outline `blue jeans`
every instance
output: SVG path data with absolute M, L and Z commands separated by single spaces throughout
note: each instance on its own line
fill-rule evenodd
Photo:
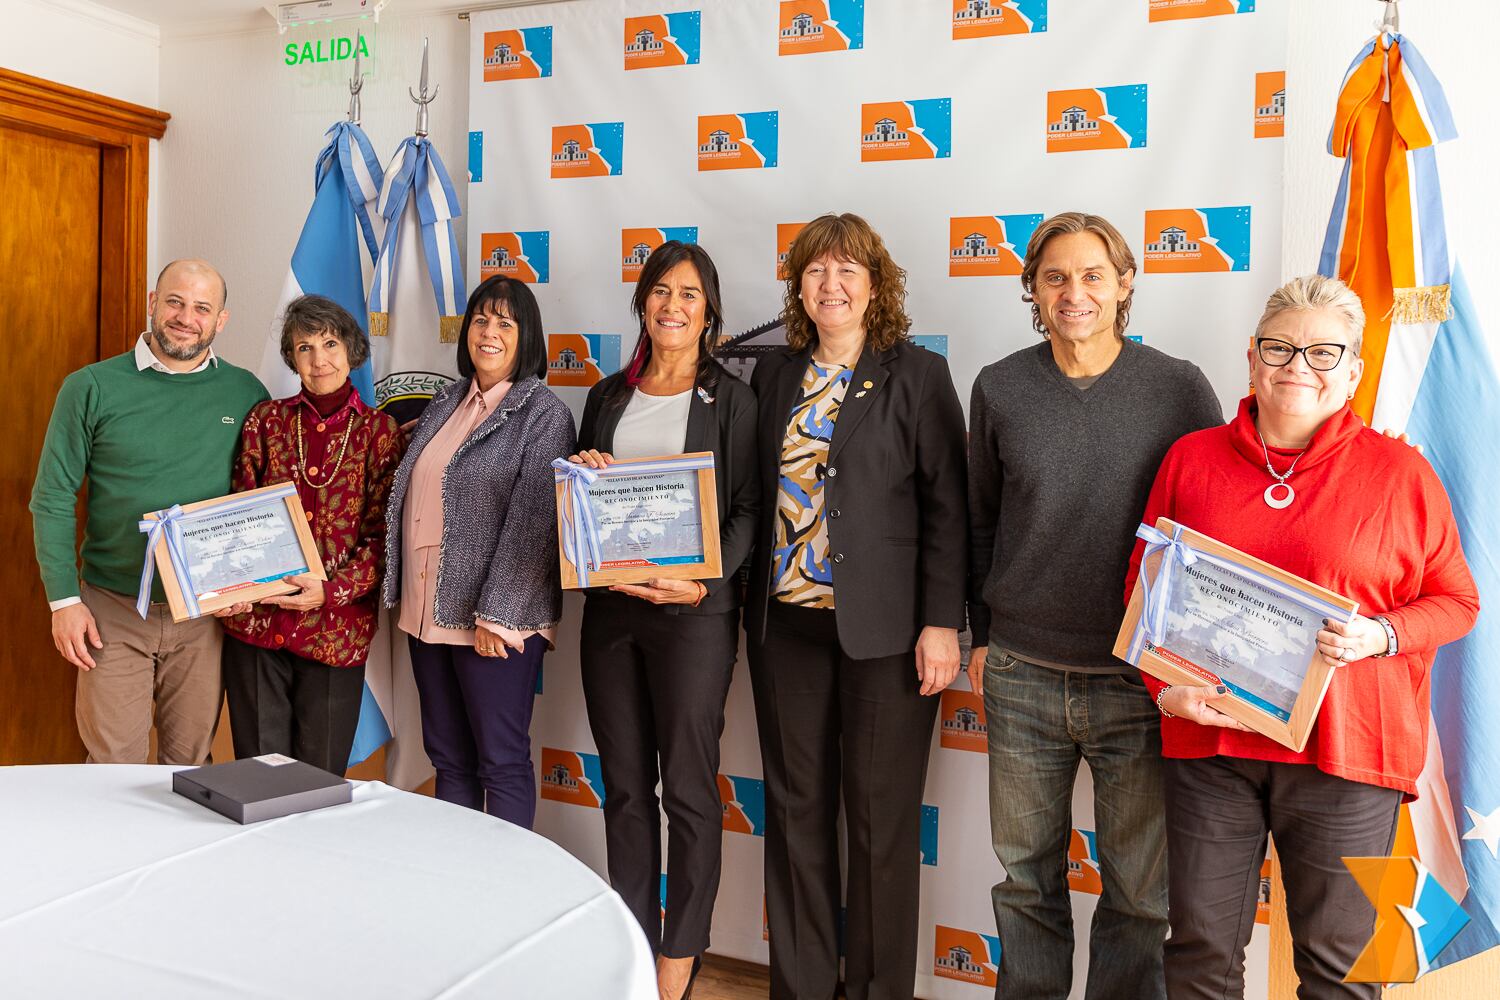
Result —
M 991 890 L 1002 955 L 995 996 L 1011 1000 L 1064 1000 L 1071 989 L 1074 941 L 1067 871 L 1073 789 L 1080 760 L 1087 760 L 1093 777 L 1097 851 L 1102 889 L 1090 932 L 1090 974 L 1085 993 L 1086 1000 L 1157 1000 L 1164 997 L 1163 944 L 1167 931 L 1167 873 L 1159 714 L 1138 675 L 1104 675 L 1056 670 L 1005 655 L 991 644 L 984 674 L 984 699 L 988 728 L 990 810 L 993 847 L 1008 876 Z

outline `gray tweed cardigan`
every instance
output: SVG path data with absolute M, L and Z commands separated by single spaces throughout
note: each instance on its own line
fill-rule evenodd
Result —
M 444 519 L 433 612 L 436 625 L 467 630 L 479 619 L 520 631 L 545 629 L 559 622 L 561 603 L 552 460 L 570 455 L 576 445 L 573 418 L 569 408 L 534 376 L 515 383 L 495 412 L 486 418 L 458 448 L 443 475 L 442 500 Z M 473 381 L 465 378 L 442 389 L 424 411 L 395 477 L 387 508 L 387 554 L 382 600 L 389 609 L 400 599 L 403 510 L 415 462 L 437 432 L 467 398 Z

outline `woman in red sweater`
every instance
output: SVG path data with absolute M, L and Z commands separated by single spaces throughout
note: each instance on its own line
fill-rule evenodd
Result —
M 1171 929 L 1164 956 L 1169 997 L 1180 998 L 1242 996 L 1244 947 L 1250 938 L 1268 832 L 1274 835 L 1282 868 L 1301 997 L 1379 997 L 1379 986 L 1341 982 L 1372 934 L 1375 913 L 1339 858 L 1388 855 L 1394 839 L 1399 803 L 1413 797 L 1426 752 L 1430 673 L 1436 647 L 1465 635 L 1477 618 L 1478 600 L 1444 488 L 1418 451 L 1366 428 L 1347 405 L 1364 370 L 1360 352 L 1364 313 L 1357 296 L 1338 280 L 1316 276 L 1293 280 L 1270 297 L 1249 356 L 1252 389 L 1229 425 L 1189 434 L 1168 450 L 1142 517 L 1150 525 L 1163 515 L 1359 602 L 1361 613 L 1349 624 L 1329 623 L 1317 636 L 1319 651 L 1336 670 L 1309 740 L 1300 754 L 1246 729 L 1214 706 L 1227 695 L 1223 687 L 1168 686 L 1145 677 L 1163 715 Z M 1145 545 L 1137 544 L 1127 584 L 1127 601 Z

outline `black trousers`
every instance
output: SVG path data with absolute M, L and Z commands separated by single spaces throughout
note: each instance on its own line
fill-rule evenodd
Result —
M 1310 765 L 1266 762 L 1228 757 L 1164 760 L 1168 848 L 1170 936 L 1165 945 L 1165 973 L 1169 1000 L 1243 998 L 1244 951 L 1253 930 L 1261 866 L 1266 853 L 1268 832 L 1274 837 L 1281 866 L 1301 1000 L 1381 997 L 1380 984 L 1346 984 L 1341 982 L 1373 934 L 1376 913 L 1340 858 L 1388 856 L 1395 838 L 1400 792 L 1329 775 Z
M 770 945 L 771 997 L 777 1000 L 828 1000 L 838 982 L 840 878 L 837 820 L 841 788 L 848 840 L 844 983 L 848 1000 L 911 1000 L 914 987 L 920 887 L 919 868 L 921 802 L 938 698 L 920 696 L 913 652 L 861 661 L 845 656 L 839 645 L 834 611 L 797 608 L 771 600 L 764 641 L 751 644 L 749 653 L 766 787 L 765 886 Z
M 724 708 L 737 654 L 738 611 L 707 615 L 670 614 L 663 608 L 623 594 L 589 594 L 582 621 L 580 657 L 587 715 L 599 754 L 605 789 L 604 813 L 609 880 L 641 925 L 654 952 L 673 958 L 695 957 L 707 948 L 714 905 L 720 879 L 723 808 L 718 786 L 719 742 L 724 727 Z M 661 811 L 664 807 L 668 822 L 665 921 L 660 908 Z M 655 792 L 659 778 L 662 790 L 660 806 Z
M 278 752 L 341 776 L 346 772 L 363 697 L 365 665 L 334 667 L 282 650 L 258 648 L 226 634 L 223 643 L 222 665 L 236 759 Z

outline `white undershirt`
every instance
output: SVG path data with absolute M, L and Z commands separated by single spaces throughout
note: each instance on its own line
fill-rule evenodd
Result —
M 668 396 L 648 395 L 637 388 L 633 392 L 615 430 L 612 454 L 617 460 L 680 454 L 684 452 L 692 389 Z

